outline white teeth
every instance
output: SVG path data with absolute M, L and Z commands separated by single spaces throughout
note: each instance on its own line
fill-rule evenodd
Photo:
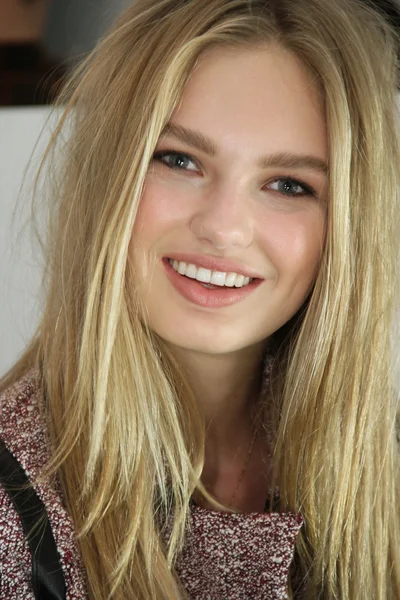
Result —
M 211 271 L 207 269 L 200 267 L 197 270 L 196 279 L 201 282 L 206 283 L 210 283 L 211 275 Z
M 236 276 L 235 287 L 242 287 L 244 284 L 244 275 L 239 274 Z
M 228 273 L 226 277 L 225 284 L 225 286 L 232 287 L 236 286 L 235 285 L 237 274 L 235 273 Z
M 225 284 L 226 277 L 226 273 L 224 272 L 213 271 L 211 276 L 210 283 L 215 285 L 224 286 Z
M 196 279 L 197 269 L 197 267 L 193 264 L 189 264 L 186 266 L 186 270 L 185 275 L 190 278 L 195 279 Z
M 179 266 L 177 270 L 174 265 L 174 269 L 178 271 L 181 275 L 185 275 L 187 266 L 185 262 L 181 262 L 180 261 Z M 174 263 L 177 262 L 179 261 L 174 261 Z
M 212 271 L 203 267 L 198 267 L 191 263 L 188 264 L 182 261 L 180 261 L 169 259 L 171 265 L 175 271 L 192 279 L 195 279 L 202 283 L 206 283 L 223 287 L 235 287 L 239 288 L 249 284 L 252 280 L 252 278 L 232 272 L 227 273 L 218 271 Z

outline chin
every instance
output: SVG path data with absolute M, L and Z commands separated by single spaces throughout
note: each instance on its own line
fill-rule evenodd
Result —
M 192 330 L 180 331 L 178 336 L 176 331 L 172 332 L 160 331 L 156 332 L 168 345 L 177 347 L 188 352 L 212 355 L 224 355 L 237 352 L 261 342 L 263 340 L 257 339 L 248 339 L 238 332 L 234 336 L 231 332 L 218 334 L 214 329 L 209 335 L 205 335 L 205 330 L 199 333 Z

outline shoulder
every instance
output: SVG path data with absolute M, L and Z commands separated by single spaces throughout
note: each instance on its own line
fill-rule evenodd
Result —
M 50 453 L 43 399 L 38 373 L 32 370 L 15 384 L 0 395 L 0 438 L 22 466 L 30 481 L 34 482 L 48 460 Z M 30 600 L 34 598 L 31 586 L 31 557 L 19 517 L 10 498 L 0 484 L 0 597 Z M 65 507 L 60 487 L 57 481 L 44 481 L 34 485 L 35 490 L 45 507 L 57 547 L 67 586 L 67 597 L 71 600 L 83 599 L 87 597 L 85 577 L 71 519 Z
M 23 533 L 18 514 L 15 510 L 11 500 L 0 484 L 0 573 L 1 577 L 0 582 L 0 597 L 12 600 L 16 600 L 22 597 L 28 600 L 35 598 L 30 588 L 31 557 L 27 542 Z
M 37 371 L 32 370 L 16 383 L 0 395 L 0 437 L 6 446 L 22 465 L 31 479 L 37 476 L 40 469 L 46 462 L 48 458 L 48 446 L 46 438 L 46 431 L 38 405 L 43 404 Z

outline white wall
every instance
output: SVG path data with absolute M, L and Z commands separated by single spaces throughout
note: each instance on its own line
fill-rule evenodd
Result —
M 26 186 L 17 206 L 17 200 L 25 170 L 48 113 L 48 108 L 33 108 L 0 109 L 0 374 L 10 367 L 24 347 L 35 329 L 38 319 L 37 295 L 40 283 L 40 271 L 39 254 L 31 242 L 29 193 L 34 172 L 38 164 L 38 158 L 43 152 L 47 135 L 39 142 L 32 163 L 32 167 L 26 181 Z M 13 213 L 16 207 L 18 211 L 13 219 Z

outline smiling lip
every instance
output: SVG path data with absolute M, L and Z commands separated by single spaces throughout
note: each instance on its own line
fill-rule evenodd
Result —
M 163 261 L 168 258 L 180 262 L 185 262 L 188 264 L 193 264 L 198 267 L 202 267 L 212 271 L 227 272 L 227 273 L 232 272 L 254 279 L 263 279 L 263 277 L 258 273 L 249 267 L 239 263 L 230 259 L 222 259 L 215 257 L 191 253 L 173 253 L 163 258 Z
M 222 287 L 218 289 L 204 287 L 204 285 L 194 279 L 181 275 L 173 269 L 167 258 L 162 260 L 168 278 L 178 293 L 192 303 L 205 308 L 220 308 L 234 304 L 242 300 L 248 296 L 264 281 L 260 279 L 255 279 L 247 285 L 239 288 Z

